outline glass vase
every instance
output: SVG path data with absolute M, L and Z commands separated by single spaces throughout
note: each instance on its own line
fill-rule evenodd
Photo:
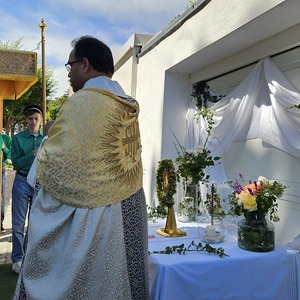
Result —
M 191 222 L 196 221 L 199 203 L 198 204 L 199 198 L 198 184 L 187 184 L 184 188 L 184 195 L 181 199 L 178 205 L 178 221 L 183 222 Z
M 204 242 L 209 243 L 219 243 L 223 241 L 227 233 L 227 229 L 222 217 L 220 216 L 214 215 L 213 217 L 204 219 L 200 219 L 198 223 L 198 232 L 200 237 Z
M 244 219 L 240 220 L 237 225 L 239 230 L 237 231 L 238 237 L 238 246 L 245 250 L 256 252 L 266 252 L 274 250 L 275 246 L 275 228 L 273 224 L 268 219 L 266 213 L 252 212 L 245 212 L 244 215 Z

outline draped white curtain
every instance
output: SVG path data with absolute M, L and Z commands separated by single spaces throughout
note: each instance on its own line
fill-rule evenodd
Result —
M 214 156 L 221 156 L 228 148 L 233 141 L 237 141 L 258 138 L 289 154 L 300 158 L 300 110 L 296 109 L 290 109 L 291 106 L 300 103 L 300 94 L 296 92 L 275 64 L 269 57 L 260 61 L 253 70 L 236 89 L 211 107 L 215 111 L 214 116 L 215 125 L 211 136 L 212 138 L 209 148 Z M 206 138 L 205 125 L 203 119 L 198 122 L 194 119 L 195 111 L 195 107 L 189 107 L 187 114 L 187 136 L 186 147 L 191 150 L 198 145 Z M 218 182 L 226 181 L 227 179 L 223 166 L 221 164 L 209 170 L 212 179 Z

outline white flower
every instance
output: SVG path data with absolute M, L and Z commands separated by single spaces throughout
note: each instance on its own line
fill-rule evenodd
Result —
M 258 182 L 262 182 L 264 184 L 268 184 L 269 182 L 269 181 L 266 177 L 262 176 L 259 176 L 258 178 Z
M 189 177 L 187 179 L 187 184 L 191 184 L 193 182 L 193 178 Z
M 186 150 L 186 153 L 189 154 L 193 154 L 193 150 Z
M 196 149 L 196 153 L 199 154 L 205 153 L 204 152 L 204 148 L 202 147 L 197 147 Z

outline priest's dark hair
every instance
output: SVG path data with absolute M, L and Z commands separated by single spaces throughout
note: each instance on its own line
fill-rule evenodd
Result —
M 71 44 L 74 49 L 74 56 L 76 60 L 80 60 L 84 58 L 87 58 L 89 62 L 94 69 L 99 72 L 103 72 L 112 76 L 114 73 L 114 65 L 112 53 L 110 49 L 106 44 L 99 40 L 91 36 L 86 35 L 73 40 Z

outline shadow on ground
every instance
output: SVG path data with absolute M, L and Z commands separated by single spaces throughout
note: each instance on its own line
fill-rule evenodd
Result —
M 14 292 L 18 278 L 18 275 L 17 275 L 11 271 L 11 264 L 4 264 L 0 265 L 0 290 L 1 300 L 11 300 L 13 297 Z

